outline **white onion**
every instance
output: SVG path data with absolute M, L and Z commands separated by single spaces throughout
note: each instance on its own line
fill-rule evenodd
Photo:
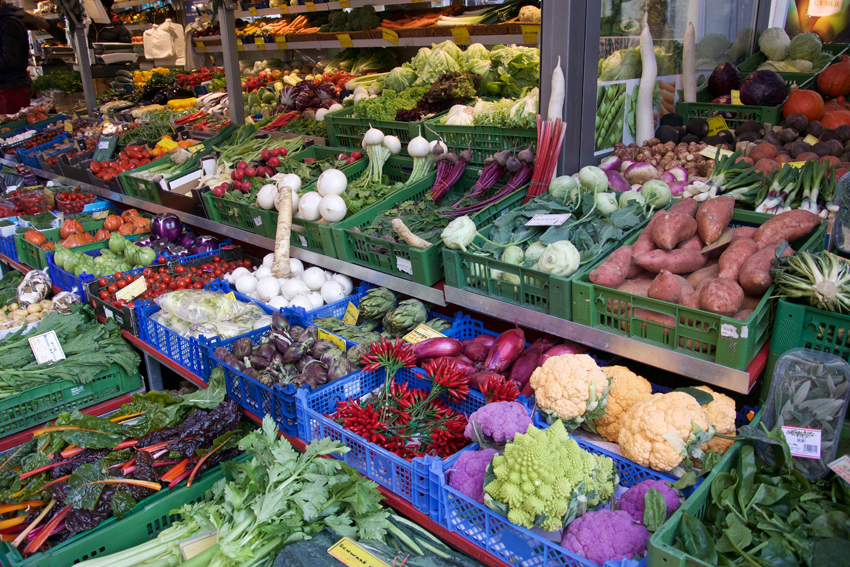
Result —
M 308 294 L 307 297 L 312 304 L 314 309 L 318 309 L 324 305 L 324 301 L 322 295 L 318 292 L 313 291 Z
M 252 273 L 249 270 L 243 267 L 237 267 L 230 275 L 230 281 L 234 282 L 243 275 Z
M 314 309 L 312 303 L 308 297 L 304 295 L 298 295 L 291 301 L 289 307 L 294 308 L 299 307 L 307 311 L 311 311 Z
M 345 289 L 342 283 L 336 280 L 329 280 L 321 287 L 321 296 L 326 303 L 333 303 L 342 300 L 346 296 Z
M 289 258 L 290 266 L 290 277 L 299 277 L 305 271 L 304 266 L 302 262 L 296 258 Z
M 273 276 L 268 276 L 259 280 L 257 286 L 257 292 L 261 301 L 267 302 L 272 298 L 280 294 L 280 284 L 277 278 Z
M 291 301 L 300 294 L 307 294 L 310 290 L 304 282 L 299 279 L 292 278 L 283 286 L 282 293 L 287 300 Z
M 236 280 L 235 285 L 237 291 L 244 294 L 250 294 L 254 292 L 257 286 L 258 281 L 253 275 L 249 274 L 242 275 Z
M 273 264 L 274 257 L 274 253 L 270 253 L 266 255 L 265 255 L 263 259 L 262 265 L 266 267 L 271 268 Z
M 268 305 L 276 309 L 280 309 L 284 308 L 289 307 L 290 303 L 282 295 L 278 295 L 273 297 L 268 301 Z
M 259 280 L 263 279 L 271 275 L 271 271 L 269 267 L 264 264 L 259 266 L 253 274 L 256 279 Z
M 353 288 L 353 283 L 351 279 L 347 276 L 343 274 L 336 274 L 332 276 L 332 280 L 339 282 L 343 287 L 345 296 L 351 295 Z
M 304 272 L 301 277 L 302 281 L 310 291 L 319 291 L 324 283 L 327 281 L 327 277 L 322 269 L 317 267 L 311 267 Z

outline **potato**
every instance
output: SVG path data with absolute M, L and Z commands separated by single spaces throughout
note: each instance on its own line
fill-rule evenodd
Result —
M 761 301 L 762 297 L 758 297 L 750 295 L 745 293 L 745 296 L 741 306 L 741 310 L 748 309 L 752 310 L 756 309 Z
M 589 273 L 589 278 L 592 283 L 607 287 L 616 287 L 623 283 L 627 274 L 630 270 L 632 262 L 632 246 L 628 245 L 624 245 L 616 250 L 600 265 Z
M 25 320 L 32 323 L 39 322 L 41 319 L 36 312 L 25 317 Z
M 672 250 L 677 244 L 690 238 L 697 232 L 697 222 L 694 218 L 683 213 L 674 212 L 662 215 L 653 223 L 651 236 L 653 241 L 657 247 L 666 250 Z
M 675 274 L 686 274 L 702 268 L 706 262 L 707 258 L 699 250 L 687 249 L 678 249 L 669 251 L 657 249 L 635 257 L 635 262 L 647 271 L 658 273 L 663 269 L 671 272 Z
M 808 211 L 797 209 L 790 211 L 784 212 L 769 219 L 758 228 L 753 238 L 762 249 L 784 241 L 792 242 L 807 235 L 820 225 L 822 219 L 817 215 Z
M 27 307 L 26 311 L 30 314 L 38 313 L 42 311 L 42 306 L 38 303 L 32 303 L 34 304 L 31 304 Z
M 698 225 L 698 231 L 703 241 L 707 244 L 713 243 L 719 239 L 723 231 L 728 225 L 732 218 L 735 206 L 735 198 L 730 195 L 724 195 L 708 200 L 702 204 L 696 214 L 696 221 Z
M 742 309 L 734 314 L 733 318 L 738 320 L 745 321 L 749 318 L 753 311 L 752 309 Z
M 731 243 L 727 249 L 719 258 L 719 269 L 718 278 L 732 279 L 737 281 L 740 270 L 751 256 L 759 251 L 759 245 L 754 240 L 742 238 Z
M 41 305 L 42 309 L 47 309 L 52 305 L 52 301 L 47 299 L 46 299 L 39 301 L 39 305 Z
M 700 302 L 700 309 L 725 316 L 730 317 L 739 311 L 744 297 L 744 292 L 740 285 L 735 280 L 724 278 L 716 278 L 709 281 L 704 285 L 699 294 Z
M 14 303 L 10 303 L 7 307 L 10 312 L 17 310 L 19 307 L 19 305 L 17 303 L 13 302 Z
M 4 322 L 9 320 L 9 318 L 8 316 L 4 314 L 0 314 L 0 322 Z

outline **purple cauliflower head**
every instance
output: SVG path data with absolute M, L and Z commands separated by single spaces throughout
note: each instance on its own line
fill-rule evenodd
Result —
M 644 520 L 645 504 L 645 495 L 650 489 L 654 488 L 660 491 L 664 498 L 667 508 L 667 517 L 669 518 L 678 508 L 680 504 L 680 498 L 672 487 L 664 481 L 656 480 L 644 480 L 628 489 L 619 500 L 617 504 L 618 509 L 628 512 L 634 520 L 642 524 Z
M 562 536 L 561 545 L 569 551 L 585 558 L 600 566 L 607 561 L 616 561 L 644 555 L 650 534 L 643 525 L 635 522 L 629 513 L 622 511 L 599 510 L 588 512 L 572 522 Z
M 487 468 L 497 451 L 493 449 L 481 449 L 476 451 L 467 451 L 463 452 L 449 471 L 447 485 L 482 504 L 484 503 L 484 479 Z
M 516 433 L 525 434 L 532 421 L 522 403 L 504 401 L 487 404 L 474 412 L 469 416 L 467 425 L 464 434 L 467 439 L 476 440 L 473 430 L 473 423 L 477 423 L 484 435 L 500 443 L 513 441 Z

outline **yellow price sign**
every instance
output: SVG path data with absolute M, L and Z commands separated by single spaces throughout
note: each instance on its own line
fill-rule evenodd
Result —
M 73 132 L 73 125 L 71 120 L 66 120 L 64 123 L 64 131 L 68 132 L 69 133 Z
M 359 310 L 353 303 L 349 302 L 345 313 L 343 318 L 343 322 L 350 325 L 356 325 L 359 315 Z
M 399 38 L 398 34 L 394 31 L 383 26 L 382 31 L 382 36 L 384 40 L 389 42 L 397 46 L 399 43 Z
M 335 558 L 348 567 L 390 567 L 387 563 L 382 560 L 368 551 L 359 544 L 347 537 L 345 537 L 328 549 L 328 554 Z
M 804 139 L 805 142 L 813 146 L 814 145 L 819 142 L 818 138 L 810 134 L 808 134 Z
M 784 164 L 794 168 L 801 168 L 808 162 L 802 161 L 798 161 L 794 162 L 787 162 Z
M 236 42 L 238 51 L 244 51 L 244 45 L 241 39 L 237 38 Z
M 279 6 L 280 14 L 283 15 L 287 15 L 291 12 L 289 12 L 289 7 L 285 5 L 281 5 L 283 6 Z
M 337 37 L 340 43 L 340 46 L 344 48 L 349 48 L 353 47 L 353 43 L 351 38 L 349 34 L 337 34 Z
M 732 90 L 730 94 L 731 96 L 731 100 L 733 105 L 743 105 L 743 104 L 740 97 L 740 91 L 738 90 Z
M 263 52 L 266 48 L 265 44 L 265 40 L 262 38 L 255 38 L 254 40 L 257 50 L 263 50 Z
M 314 2 L 306 2 L 306 6 L 308 11 L 311 12 L 315 12 L 317 9 Z
M 234 292 L 230 292 L 226 294 L 225 293 L 224 297 L 228 298 L 234 301 L 236 301 L 236 298 Z
M 539 36 L 541 29 L 541 25 L 521 25 L 522 32 L 523 38 L 523 42 L 529 44 L 537 44 Z
M 418 343 L 428 339 L 440 337 L 445 337 L 445 335 L 429 327 L 424 324 L 420 324 L 412 331 L 403 337 L 403 340 L 411 344 Z
M 471 44 L 471 37 L 468 29 L 464 28 L 452 28 L 451 30 L 454 40 L 455 44 Z
M 199 52 L 203 53 L 207 53 L 207 49 L 205 44 L 204 43 L 200 41 L 196 41 L 196 46 Z
M 258 13 L 255 7 L 250 7 L 249 10 L 248 10 L 251 15 L 251 16 L 256 17 L 258 16 Z
M 714 135 L 723 130 L 728 130 L 728 126 L 725 120 L 722 116 L 715 116 L 707 120 L 709 128 L 708 136 Z
M 333 343 L 345 353 L 347 349 L 345 341 L 340 337 L 323 329 L 319 328 L 318 331 L 318 340 L 327 340 Z
M 275 36 L 275 42 L 277 46 L 277 48 L 283 50 L 288 49 L 288 46 L 285 35 L 278 35 L 280 36 Z
M 72 120 L 78 120 L 79 118 L 80 117 L 76 114 L 78 113 L 73 113 L 72 118 Z
M 340 0 L 340 7 L 343 8 L 351 8 L 350 0 Z

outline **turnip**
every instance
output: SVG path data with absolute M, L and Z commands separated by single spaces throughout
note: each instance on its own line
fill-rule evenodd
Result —
M 298 208 L 299 212 L 305 220 L 316 221 L 321 217 L 319 206 L 322 200 L 322 197 L 318 192 L 312 191 L 304 194 L 300 199 Z
M 326 221 L 331 223 L 340 221 L 344 219 L 347 213 L 345 202 L 339 195 L 331 194 L 323 197 L 319 204 L 319 211 L 322 218 Z
M 317 192 L 323 197 L 330 195 L 342 195 L 345 191 L 347 187 L 347 179 L 344 173 L 337 169 L 328 169 L 321 174 L 318 179 L 316 184 Z
M 656 168 L 656 167 L 648 163 L 638 162 L 631 165 L 623 174 L 626 180 L 633 185 L 638 184 L 642 185 L 648 181 L 661 178 L 661 174 Z
M 310 291 L 319 291 L 327 280 L 327 277 L 325 273 L 321 268 L 315 267 L 311 267 L 304 272 L 301 277 L 302 281 Z
M 385 136 L 383 140 L 383 146 L 389 150 L 391 155 L 395 156 L 399 154 L 401 150 L 401 143 L 399 139 L 394 136 Z
M 300 191 L 302 183 L 300 177 L 295 174 L 290 173 L 282 176 L 282 178 L 276 183 L 279 189 L 285 186 L 289 187 L 296 192 Z
M 269 210 L 273 208 L 277 199 L 278 190 L 277 186 L 268 183 L 261 188 L 257 195 L 257 204 L 261 209 Z

